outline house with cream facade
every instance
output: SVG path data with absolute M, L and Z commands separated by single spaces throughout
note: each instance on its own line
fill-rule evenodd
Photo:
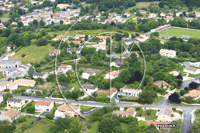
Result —
M 5 120 L 9 120 L 11 122 L 16 119 L 20 117 L 21 116 L 21 112 L 16 110 L 9 110 L 5 112 L 4 112 L 0 115 L 0 119 L 1 121 Z
M 35 110 L 40 112 L 45 111 L 49 111 L 47 112 L 51 111 L 51 110 L 54 106 L 53 102 L 43 101 L 36 101 L 35 106 Z
M 164 122 L 168 122 L 172 120 L 172 116 L 171 118 L 172 113 L 172 109 L 170 108 L 161 108 L 159 112 L 157 120 L 160 121 Z
M 176 57 L 176 51 L 175 50 L 161 49 L 159 53 L 160 53 L 161 56 L 166 56 L 170 58 L 172 58 Z
M 14 90 L 18 88 L 18 84 L 14 82 L 8 81 L 4 81 L 0 82 L 0 91 L 4 91 L 5 89 Z
M 60 106 L 56 108 L 58 109 L 56 110 L 54 116 L 55 114 L 55 118 L 62 117 L 60 118 L 65 118 L 66 116 L 69 117 L 77 117 L 81 115 L 80 110 L 80 106 L 70 105 L 69 105 L 65 103 Z
M 21 108 L 25 103 L 25 100 L 18 99 L 14 98 L 8 98 L 7 101 L 7 106 L 10 107 L 17 107 Z
M 81 78 L 85 79 L 89 79 L 90 76 L 92 76 L 96 75 L 97 72 L 93 69 L 89 69 L 85 71 L 84 71 L 81 76 Z
M 113 79 L 117 77 L 118 77 L 118 76 L 120 72 L 119 70 L 115 70 L 111 72 L 110 72 L 105 75 L 105 79 Z
M 18 79 L 13 82 L 17 83 L 20 87 L 21 86 L 34 87 L 36 82 L 37 81 L 26 79 Z
M 72 70 L 72 65 L 62 64 L 58 67 L 58 72 L 60 73 L 67 74 L 65 73 L 69 71 Z
M 129 96 L 134 97 L 139 97 L 139 94 L 143 91 L 139 89 L 125 88 L 120 88 L 120 92 L 119 90 L 118 95 L 126 96 L 129 97 Z
M 98 86 L 96 85 L 88 84 L 84 84 L 82 85 L 81 85 L 80 89 L 84 90 L 84 92 L 88 93 L 86 94 L 91 94 L 97 91 L 98 90 Z

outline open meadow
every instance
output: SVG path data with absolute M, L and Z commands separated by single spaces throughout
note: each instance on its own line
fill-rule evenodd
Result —
M 169 29 L 168 30 L 168 35 L 171 36 L 175 36 L 179 37 L 183 35 L 184 36 L 190 36 L 192 38 L 200 38 L 200 31 L 196 30 L 188 29 L 175 28 L 171 28 Z M 164 31 L 159 32 L 160 35 L 167 35 L 167 30 L 162 30 Z
M 20 60 L 24 63 L 26 64 L 29 63 L 34 63 L 38 62 L 39 63 L 43 58 L 49 54 L 50 49 L 53 49 L 53 47 L 49 45 L 43 46 L 29 45 L 31 46 L 24 47 L 19 50 L 10 60 Z M 27 55 L 23 58 L 21 57 L 23 54 Z

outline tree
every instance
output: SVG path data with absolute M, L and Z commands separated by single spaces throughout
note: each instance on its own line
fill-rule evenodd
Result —
M 138 99 L 140 103 L 145 104 L 143 103 L 148 103 L 149 104 L 153 103 L 155 98 L 157 95 L 156 91 L 147 90 L 143 90 L 141 94 L 139 95 L 139 99 Z
M 13 98 L 13 95 L 9 93 L 6 93 L 3 97 L 3 103 L 6 104 L 8 98 Z
M 34 72 L 34 68 L 31 66 L 28 71 L 28 75 L 31 77 L 32 77 Z
M 147 127 L 148 127 L 145 121 L 139 121 L 136 127 L 137 131 L 141 132 L 141 133 L 146 131 Z
M 55 82 L 56 81 L 56 77 L 55 74 L 49 74 L 47 78 L 47 81 L 50 82 Z
M 112 133 L 112 132 L 114 128 L 114 127 L 119 126 L 121 126 L 117 124 L 119 123 L 110 118 L 106 117 L 103 119 L 102 119 L 98 126 L 98 131 L 102 133 Z
M 177 102 L 180 96 L 175 92 L 174 93 L 170 95 L 168 99 L 172 102 Z
M 198 88 L 198 84 L 196 82 L 192 82 L 189 84 L 189 88 L 193 89 L 197 89 Z
M 45 117 L 52 120 L 54 118 L 54 114 L 53 113 L 49 113 L 45 115 Z
M 193 100 L 193 98 L 189 96 L 190 97 L 185 97 L 185 100 L 183 100 L 187 103 L 190 103 L 191 104 Z
M 113 130 L 113 133 L 123 133 L 123 131 L 121 127 L 119 127 L 115 126 Z
M 131 76 L 130 72 L 127 70 L 123 70 L 125 71 L 122 71 L 119 75 L 121 79 L 122 82 L 124 83 L 128 83 Z
M 85 41 L 88 41 L 88 35 L 85 35 Z
M 115 100 L 115 98 L 114 96 L 111 100 L 111 104 L 112 106 L 116 106 L 117 104 Z
M 20 20 L 17 24 L 18 29 L 19 28 L 23 27 L 23 24 Z
M 187 92 L 185 90 L 180 90 L 180 95 L 182 96 Z
M 66 75 L 61 74 L 63 75 L 59 75 L 58 77 L 58 81 L 62 84 L 60 85 L 67 86 L 70 82 L 70 78 L 65 76 Z
M 33 20 L 33 23 L 36 28 L 38 25 L 38 21 L 37 20 Z
M 26 110 L 27 110 L 27 113 L 29 113 L 33 114 L 35 111 L 35 106 L 28 106 Z
M 188 88 L 188 87 L 185 87 L 184 89 L 187 93 L 189 89 Z
M 192 133 L 199 133 L 200 131 L 200 122 L 196 122 L 192 125 L 191 129 Z
M 62 25 L 63 24 L 63 20 L 60 20 L 60 24 Z
M 39 78 L 36 79 L 36 84 L 42 85 L 44 82 L 44 80 L 43 79 L 39 77 Z
M 147 128 L 146 133 L 159 133 L 159 132 L 156 127 L 152 124 Z
M 46 46 L 48 43 L 47 39 L 41 38 L 36 42 L 37 46 Z
M 79 94 L 78 90 L 76 90 L 74 89 L 71 93 L 71 98 L 76 99 L 78 98 Z

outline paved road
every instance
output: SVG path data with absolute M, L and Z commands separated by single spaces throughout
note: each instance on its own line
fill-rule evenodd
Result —
M 39 69 L 44 69 L 45 67 L 46 66 L 50 64 L 55 61 L 55 57 L 53 60 L 48 63 L 44 66 Z
M 131 103 L 127 103 L 121 102 L 117 103 L 117 106 L 122 107 L 120 108 L 127 107 L 135 107 L 152 108 L 176 108 L 180 109 L 184 111 L 184 115 L 183 124 L 182 133 L 191 133 L 190 129 L 192 125 L 191 122 L 191 118 L 190 113 L 195 110 L 198 109 L 200 109 L 200 106 L 176 106 L 169 104 L 167 98 L 166 98 L 160 102 L 156 105 L 149 105 L 145 104 L 145 105 Z M 65 101 L 61 99 L 60 99 L 42 98 L 30 96 L 21 96 L 15 95 L 12 97 L 16 98 L 28 100 L 38 100 L 54 102 L 61 103 L 59 104 L 65 103 Z M 108 105 L 110 104 L 103 103 L 99 103 L 92 101 L 87 102 L 85 101 L 80 101 L 68 100 L 69 103 L 75 104 L 79 104 L 93 106 L 97 108 L 93 111 L 95 111 L 95 110 Z M 84 116 L 90 115 L 93 112 L 84 114 Z

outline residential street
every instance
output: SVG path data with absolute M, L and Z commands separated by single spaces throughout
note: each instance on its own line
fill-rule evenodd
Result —
M 193 110 L 200 109 L 200 106 L 175 106 L 168 103 L 168 99 L 166 97 L 165 99 L 156 105 L 145 105 L 129 103 L 125 103 L 123 102 L 117 103 L 117 106 L 121 107 L 119 108 L 128 107 L 135 107 L 152 108 L 176 108 L 180 109 L 184 111 L 184 115 L 183 124 L 182 133 L 191 133 L 190 129 L 192 125 L 191 122 L 191 118 L 190 114 Z M 59 103 L 61 104 L 66 102 L 65 101 L 60 99 L 43 98 L 28 96 L 21 96 L 15 95 L 12 97 L 16 98 L 28 100 L 35 100 L 35 101 L 39 100 L 44 101 L 49 101 Z M 99 103 L 92 101 L 87 101 L 89 102 L 84 101 L 80 101 L 68 100 L 69 103 L 75 104 L 79 104 L 92 106 L 97 107 L 95 110 L 102 107 L 109 105 L 110 104 L 103 103 Z M 88 113 L 82 115 L 84 116 L 87 116 L 91 114 L 92 112 Z

